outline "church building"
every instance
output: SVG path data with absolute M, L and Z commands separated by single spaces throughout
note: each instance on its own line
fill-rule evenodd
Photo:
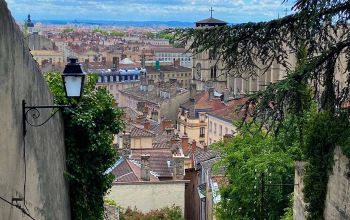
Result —
M 203 91 L 213 87 L 216 90 L 222 92 L 226 88 L 227 80 L 227 75 L 224 69 L 224 64 L 220 61 L 218 62 L 216 54 L 213 53 L 213 49 L 208 51 L 205 51 L 201 53 L 193 55 L 193 61 L 192 76 L 193 82 L 196 86 L 197 90 Z M 196 22 L 196 28 L 209 28 L 214 27 L 223 26 L 227 25 L 227 22 L 217 19 L 212 16 L 213 9 L 210 9 L 211 15 L 209 18 Z

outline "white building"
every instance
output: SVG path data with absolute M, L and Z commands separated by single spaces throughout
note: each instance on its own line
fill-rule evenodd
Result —
M 155 48 L 154 51 L 155 60 L 157 61 L 161 61 L 172 62 L 175 60 L 179 60 L 180 62 L 180 66 L 186 67 L 188 68 L 192 68 L 192 53 L 188 52 L 185 48 Z

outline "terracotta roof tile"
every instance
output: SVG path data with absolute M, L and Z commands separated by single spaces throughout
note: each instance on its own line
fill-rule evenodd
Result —
M 142 181 L 141 178 L 141 166 L 136 163 L 127 159 L 122 159 L 122 162 L 117 165 L 112 171 L 115 177 L 115 182 L 135 182 Z M 150 175 L 150 181 L 159 181 L 159 179 L 153 175 L 151 173 Z
M 131 129 L 130 136 L 133 137 L 152 137 L 156 135 L 152 132 L 143 128 L 138 127 L 134 125 L 131 125 L 130 128 Z
M 239 108 L 246 103 L 247 99 L 245 98 L 240 98 L 242 99 L 233 100 L 228 103 L 228 106 L 225 107 L 214 111 L 209 112 L 208 115 L 211 115 L 218 118 L 222 119 L 226 121 L 232 122 L 234 120 L 239 120 L 243 118 L 244 114 L 244 110 L 240 110 Z

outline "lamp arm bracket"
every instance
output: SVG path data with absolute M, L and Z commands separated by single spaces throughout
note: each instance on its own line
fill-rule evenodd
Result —
M 25 137 L 26 133 L 26 124 L 28 124 L 33 127 L 39 127 L 45 124 L 60 110 L 66 108 L 72 108 L 75 106 L 65 105 L 55 105 L 35 106 L 26 106 L 25 100 L 23 100 L 22 103 L 22 110 L 23 130 L 23 134 Z M 36 124 L 29 121 L 28 118 L 31 118 L 35 120 L 39 118 L 41 114 L 40 113 L 40 109 L 55 109 L 47 119 L 40 123 Z

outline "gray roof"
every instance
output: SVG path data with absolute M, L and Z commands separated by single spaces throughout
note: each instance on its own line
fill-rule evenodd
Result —
M 222 26 L 227 24 L 227 22 L 211 17 L 203 20 L 201 20 L 196 22 L 196 26 L 206 25 L 211 26 L 216 26 L 214 25 Z

